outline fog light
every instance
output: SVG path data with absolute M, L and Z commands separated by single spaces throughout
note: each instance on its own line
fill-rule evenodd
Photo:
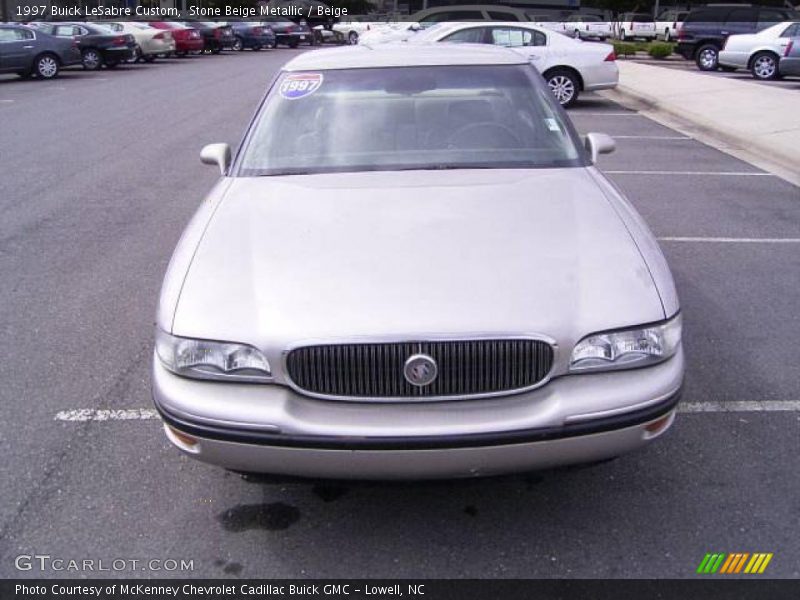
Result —
M 180 448 L 188 452 L 194 453 L 198 453 L 200 449 L 199 446 L 199 440 L 172 427 L 165 424 L 164 427 L 168 438 L 176 445 Z

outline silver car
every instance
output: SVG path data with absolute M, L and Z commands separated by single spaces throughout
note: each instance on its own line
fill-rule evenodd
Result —
M 684 374 L 679 303 L 667 263 L 642 218 L 592 163 L 615 144 L 603 134 L 588 134 L 584 145 L 533 66 L 516 52 L 490 46 L 356 46 L 308 52 L 291 59 L 272 84 L 234 157 L 225 143 L 204 147 L 201 160 L 219 166 L 222 175 L 186 228 L 166 273 L 158 309 L 152 392 L 169 440 L 190 457 L 238 471 L 325 478 L 433 478 L 481 476 L 604 459 L 641 447 L 665 432 L 672 424 Z

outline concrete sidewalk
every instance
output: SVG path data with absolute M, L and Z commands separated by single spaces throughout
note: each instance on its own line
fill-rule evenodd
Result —
M 606 97 L 637 109 L 716 147 L 800 185 L 800 92 L 700 73 L 618 61 L 621 81 L 616 89 L 600 93 Z

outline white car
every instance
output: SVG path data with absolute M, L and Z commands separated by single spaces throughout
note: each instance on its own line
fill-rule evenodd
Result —
M 395 42 L 404 42 L 414 37 L 421 29 L 420 24 L 415 22 L 398 22 L 396 23 L 389 23 L 384 27 L 372 29 L 363 33 L 358 39 L 359 43 L 370 45 L 374 45 Z
M 597 39 L 604 40 L 613 36 L 613 24 L 609 21 L 604 21 L 600 16 L 587 14 L 575 14 L 568 17 L 561 25 L 562 29 L 562 33 L 576 39 Z
M 656 38 L 656 24 L 652 16 L 646 13 L 624 13 L 619 18 L 617 24 L 617 37 L 621 40 L 626 40 L 636 38 L 652 40 Z
M 374 16 L 355 16 L 345 21 L 340 21 L 334 24 L 331 29 L 343 38 L 349 44 L 353 45 L 358 44 L 360 37 L 368 31 L 377 30 L 387 27 L 389 23 L 376 21 Z
M 658 16 L 655 23 L 656 33 L 656 38 L 660 38 L 667 42 L 676 39 L 678 31 L 682 25 L 688 11 L 666 10 Z
M 490 44 L 507 47 L 527 57 L 542 75 L 562 106 L 568 107 L 574 104 L 581 92 L 613 88 L 618 85 L 618 71 L 613 47 L 607 44 L 582 42 L 531 24 L 510 22 L 504 23 L 455 23 L 441 24 L 417 35 L 409 43 L 441 42 Z
M 111 22 L 103 21 L 94 23 L 100 25 L 116 33 L 129 34 L 133 36 L 137 46 L 135 50 L 136 54 L 135 60 L 141 59 L 147 62 L 152 62 L 160 55 L 168 55 L 175 52 L 176 46 L 171 31 L 152 27 L 146 23 L 138 22 Z
M 719 54 L 718 63 L 724 67 L 750 70 L 754 78 L 764 80 L 775 79 L 779 77 L 778 65 L 780 58 L 785 52 L 791 38 L 800 36 L 800 22 L 789 21 L 774 25 L 758 33 L 734 35 L 729 36 L 723 49 Z

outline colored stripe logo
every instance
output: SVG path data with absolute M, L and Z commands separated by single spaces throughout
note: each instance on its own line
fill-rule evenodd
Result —
M 773 553 L 707 553 L 696 570 L 697 574 L 762 574 L 773 557 Z

